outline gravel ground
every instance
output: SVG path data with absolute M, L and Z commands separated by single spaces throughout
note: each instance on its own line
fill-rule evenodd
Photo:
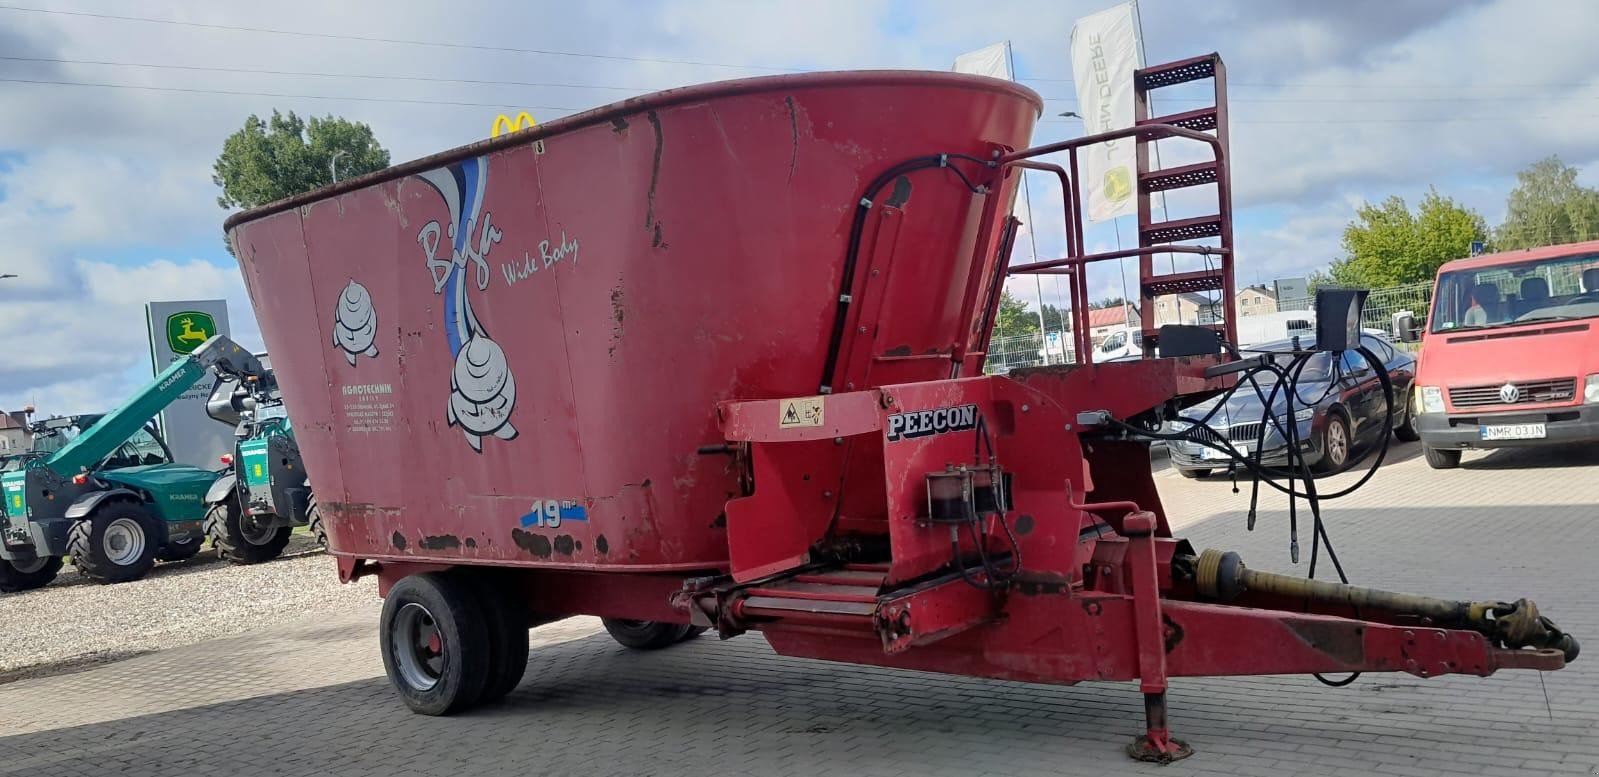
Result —
M 373 578 L 346 585 L 340 583 L 331 558 L 320 552 L 307 532 L 296 532 L 283 557 L 270 563 L 242 566 L 221 562 L 209 548 L 187 562 L 159 563 L 149 577 L 136 582 L 101 586 L 78 576 L 70 565 L 47 588 L 21 593 L 0 595 L 0 684 L 28 677 L 62 673 L 159 650 L 317 616 L 376 610 L 380 606 Z

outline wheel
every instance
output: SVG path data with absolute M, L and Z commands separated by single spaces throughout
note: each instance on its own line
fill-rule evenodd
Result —
M 475 588 L 463 579 L 442 573 L 425 573 L 404 577 L 392 587 L 385 601 L 380 620 L 380 642 L 385 669 L 391 684 L 414 713 L 436 716 L 459 712 L 479 702 L 488 679 L 491 654 L 489 634 Z
M 307 511 L 308 527 L 319 547 L 325 551 L 329 548 L 326 530 L 316 502 L 314 498 L 310 501 Z
M 1394 433 L 1397 439 L 1404 442 L 1415 442 L 1421 439 L 1416 424 L 1416 404 L 1412 391 L 1408 401 L 1404 412 L 1403 423 L 1395 426 Z
M 1454 449 L 1441 449 L 1430 446 L 1424 445 L 1423 449 L 1424 457 L 1429 466 L 1434 469 L 1452 469 L 1458 467 L 1461 461 L 1462 451 Z
M 519 685 L 526 671 L 530 648 L 528 618 L 527 613 L 516 604 L 500 584 L 500 580 L 476 570 L 457 570 L 453 574 L 467 582 L 473 589 L 484 615 L 484 622 L 488 635 L 489 654 L 487 675 L 479 703 L 498 701 Z
M 203 536 L 194 537 L 186 541 L 169 543 L 159 548 L 156 553 L 156 559 L 165 562 L 173 562 L 186 560 L 198 554 L 203 547 L 205 538 Z
M 626 647 L 638 650 L 656 650 L 671 646 L 682 640 L 691 626 L 666 622 L 644 621 L 605 618 L 601 621 L 609 634 L 619 643 Z
M 1326 475 L 1342 471 L 1348 465 L 1351 449 L 1352 441 L 1348 422 L 1342 412 L 1335 410 L 1328 415 L 1327 423 L 1322 432 L 1322 456 L 1315 468 Z
M 272 560 L 280 555 L 288 542 L 292 527 L 261 527 L 244 515 L 236 498 L 230 498 L 211 506 L 204 519 L 204 530 L 221 558 L 236 564 L 252 564 Z
M 27 562 L 17 562 L 0 560 L 0 592 L 10 593 L 31 590 L 43 587 L 55 579 L 63 565 L 62 557 L 46 556 L 37 558 Z
M 709 627 L 694 626 L 690 625 L 679 641 L 686 642 L 697 638 L 708 631 Z
M 1178 468 L 1178 472 L 1185 478 L 1192 479 L 1197 479 L 1206 477 L 1211 473 L 1211 469 L 1186 469 Z
M 101 504 L 90 516 L 74 523 L 69 532 L 67 546 L 68 554 L 80 574 L 99 583 L 115 583 L 136 580 L 146 575 L 154 565 L 156 548 L 154 520 L 142 506 L 129 501 L 114 501 Z

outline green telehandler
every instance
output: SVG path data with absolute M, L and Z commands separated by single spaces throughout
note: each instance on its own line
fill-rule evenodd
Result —
M 128 582 L 147 575 L 156 560 L 177 560 L 197 554 L 205 539 L 206 494 L 218 480 L 220 472 L 173 462 L 167 446 L 149 425 L 153 417 L 212 370 L 218 375 L 218 387 L 271 378 L 257 356 L 220 334 L 174 362 L 123 404 L 98 418 L 82 417 L 44 421 L 59 447 L 27 459 L 20 469 L 0 473 L 0 591 L 19 591 L 41 587 L 52 581 L 69 555 L 81 575 L 101 583 Z M 238 424 L 241 418 L 227 415 L 226 408 L 207 407 L 216 420 Z M 214 386 L 211 405 L 215 406 L 218 388 Z

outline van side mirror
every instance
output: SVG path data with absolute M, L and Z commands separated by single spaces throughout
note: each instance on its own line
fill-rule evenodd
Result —
M 1414 343 L 1419 341 L 1419 328 L 1415 322 L 1413 313 L 1409 311 L 1401 311 L 1393 315 L 1393 329 L 1396 339 L 1404 343 Z

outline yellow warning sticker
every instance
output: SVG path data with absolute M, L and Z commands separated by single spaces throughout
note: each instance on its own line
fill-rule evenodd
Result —
M 779 428 L 819 427 L 823 425 L 824 413 L 823 396 L 786 399 L 780 402 Z

